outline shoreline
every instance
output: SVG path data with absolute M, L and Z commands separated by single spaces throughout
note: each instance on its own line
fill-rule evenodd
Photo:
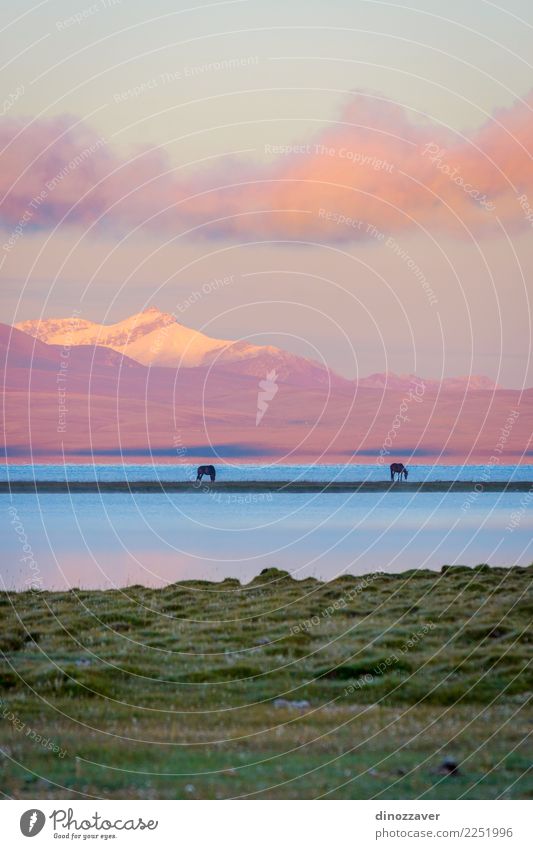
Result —
M 526 492 L 533 491 L 533 481 L 491 481 L 487 482 L 473 481 L 404 481 L 398 482 L 380 481 L 226 481 L 197 483 L 193 481 L 62 481 L 31 480 L 27 481 L 0 481 L 0 492 L 5 494 L 34 493 L 60 494 L 65 493 L 116 493 L 125 492 L 134 494 L 151 493 L 266 493 L 359 493 L 357 494 L 396 492 L 412 493 L 421 492 Z

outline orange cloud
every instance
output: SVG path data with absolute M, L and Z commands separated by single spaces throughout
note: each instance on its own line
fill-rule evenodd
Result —
M 379 235 L 420 227 L 439 228 L 460 234 L 472 229 L 479 236 L 497 231 L 499 218 L 506 228 L 530 227 L 533 217 L 533 94 L 498 112 L 467 139 L 435 124 L 415 122 L 401 107 L 368 94 L 351 95 L 335 123 L 293 146 L 267 152 L 276 154 L 270 164 L 259 165 L 246 160 L 224 159 L 218 166 L 187 175 L 174 170 L 164 150 L 140 151 L 133 159 L 124 159 L 88 127 L 70 117 L 24 124 L 7 118 L 0 121 L 0 191 L 4 249 L 11 249 L 26 229 L 51 228 L 64 218 L 66 223 L 89 225 L 101 218 L 101 226 L 122 231 L 138 225 L 176 234 L 191 228 L 206 237 L 347 241 L 384 237 Z

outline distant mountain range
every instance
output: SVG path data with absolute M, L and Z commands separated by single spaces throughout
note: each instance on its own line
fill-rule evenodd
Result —
M 3 440 L 7 459 L 13 462 L 100 462 L 119 461 L 185 463 L 218 458 L 235 462 L 357 462 L 389 464 L 392 460 L 427 462 L 488 463 L 497 450 L 498 463 L 530 461 L 533 426 L 533 391 L 504 390 L 483 377 L 424 381 L 412 375 L 375 374 L 356 381 L 345 380 L 320 364 L 273 347 L 214 339 L 177 323 L 172 316 L 150 309 L 113 326 L 66 319 L 24 322 L 16 327 L 0 324 L 0 356 L 5 404 Z
M 350 382 L 317 362 L 288 352 L 274 346 L 260 346 L 241 341 L 232 341 L 213 338 L 177 322 L 174 316 L 151 307 L 141 312 L 112 325 L 98 324 L 84 319 L 72 318 L 31 320 L 15 324 L 17 329 L 45 343 L 64 346 L 96 346 L 109 348 L 147 366 L 159 366 L 172 368 L 209 367 L 225 368 L 237 373 L 261 378 L 274 370 L 279 380 L 299 383 L 303 386 L 350 384 Z M 423 383 L 425 388 L 462 391 L 467 387 L 472 390 L 494 390 L 498 386 L 486 376 L 473 376 L 426 380 L 411 374 L 377 373 L 357 380 L 358 387 L 405 390 L 415 383 Z

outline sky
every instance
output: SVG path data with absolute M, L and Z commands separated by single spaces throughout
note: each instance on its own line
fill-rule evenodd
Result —
M 533 8 L 524 0 L 451 2 L 375 2 L 371 0 L 194 2 L 122 0 L 19 2 L 17 6 L 1 1 L 0 12 L 3 100 L 0 106 L 0 270 L 3 294 L 1 320 L 10 324 L 32 318 L 80 316 L 110 323 L 154 305 L 212 336 L 273 344 L 322 360 L 347 377 L 387 370 L 430 377 L 485 373 L 505 387 L 532 386 L 529 290 L 533 269 L 533 72 L 530 47 L 533 33 Z

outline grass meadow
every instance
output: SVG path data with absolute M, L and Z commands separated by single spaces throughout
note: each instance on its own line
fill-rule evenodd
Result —
M 156 590 L 134 585 L 120 590 L 31 591 L 0 594 L 0 746 L 0 788 L 7 798 L 383 798 L 532 798 L 530 667 L 533 568 L 445 567 L 440 570 L 341 577 L 325 584 L 313 579 L 297 581 L 277 569 L 268 569 L 250 583 L 187 581 Z

